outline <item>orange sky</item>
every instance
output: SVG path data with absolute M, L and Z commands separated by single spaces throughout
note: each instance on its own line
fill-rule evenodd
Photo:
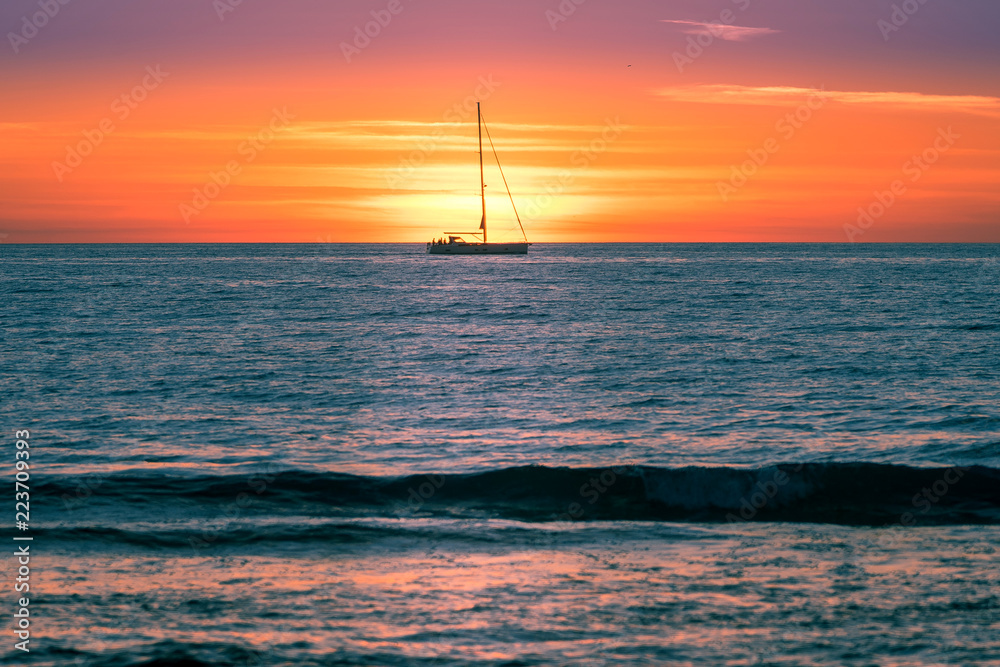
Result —
M 565 17 L 558 2 L 398 1 L 390 20 L 364 48 L 343 52 L 374 11 L 385 20 L 391 3 L 246 1 L 226 12 L 208 0 L 78 3 L 64 5 L 33 34 L 23 23 L 39 10 L 37 1 L 11 0 L 0 12 L 7 38 L 0 64 L 4 94 L 0 112 L 0 230 L 4 242 L 424 241 L 445 231 L 476 229 L 479 219 L 475 113 L 457 113 L 454 106 L 480 99 L 530 241 L 1000 241 L 1000 81 L 996 80 L 1000 8 L 986 3 L 923 5 L 896 30 L 888 30 L 892 3 L 776 2 L 583 2 Z M 487 160 L 486 178 L 492 241 L 517 238 L 516 224 L 499 175 Z M 859 207 L 872 215 L 859 224 Z

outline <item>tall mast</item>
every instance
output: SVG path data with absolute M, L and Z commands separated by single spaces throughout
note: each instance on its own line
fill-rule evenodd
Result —
M 482 133 L 481 111 L 479 102 L 477 102 L 477 112 L 479 139 L 480 168 L 481 176 L 482 219 L 481 226 L 483 233 L 483 242 L 487 243 L 486 213 L 485 202 L 485 189 L 483 173 Z

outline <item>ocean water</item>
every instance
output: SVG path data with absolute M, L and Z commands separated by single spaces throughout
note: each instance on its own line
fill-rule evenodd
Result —
M 4 447 L 14 461 L 15 429 L 31 430 L 32 653 L 16 651 L 11 629 L 0 663 L 47 665 L 1000 665 L 1000 247 L 995 245 L 631 244 L 539 244 L 525 257 L 428 257 L 420 245 L 0 245 Z

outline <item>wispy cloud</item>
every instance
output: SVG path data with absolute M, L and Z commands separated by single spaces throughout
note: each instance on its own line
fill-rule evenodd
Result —
M 675 101 L 720 104 L 782 106 L 800 103 L 809 96 L 819 94 L 827 100 L 848 105 L 879 107 L 888 109 L 933 112 L 955 112 L 991 116 L 1000 116 L 1000 98 L 985 96 L 963 95 L 939 95 L 914 92 L 882 91 L 832 91 L 786 86 L 756 87 L 724 84 L 713 84 L 660 89 L 655 91 L 657 95 Z
M 720 22 L 705 22 L 686 20 L 661 20 L 661 22 L 681 26 L 680 30 L 685 34 L 702 34 L 708 32 L 717 38 L 729 41 L 744 41 L 751 38 L 778 33 L 782 31 L 764 27 L 753 27 L 724 24 Z

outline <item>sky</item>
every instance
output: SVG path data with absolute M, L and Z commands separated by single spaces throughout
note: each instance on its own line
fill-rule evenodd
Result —
M 529 241 L 535 242 L 636 241 L 1000 242 L 1000 4 L 993 0 L 375 0 L 3 0 L 0 17 L 0 242 L 422 242 L 450 231 L 475 231 L 481 218 L 475 106 L 478 101 Z M 487 205 L 491 241 L 520 239 L 517 223 L 485 134 Z

